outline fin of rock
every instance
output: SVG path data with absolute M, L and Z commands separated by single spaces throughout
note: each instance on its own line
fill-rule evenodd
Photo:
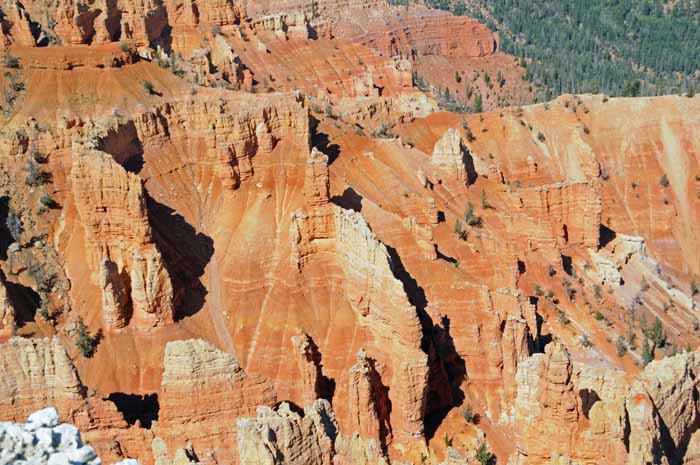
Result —
M 130 326 L 145 330 L 172 322 L 174 315 L 174 293 L 170 277 L 158 248 L 153 240 L 146 205 L 146 194 L 140 178 L 128 172 L 107 153 L 89 149 L 79 144 L 74 144 L 71 177 L 76 206 L 86 233 L 86 249 L 93 275 L 101 288 L 105 324 L 110 329 L 118 329 Z
M 370 330 L 381 353 L 372 354 L 389 369 L 384 375 L 392 387 L 392 422 L 394 433 L 408 439 L 421 437 L 423 433 L 423 422 L 427 401 L 429 367 L 427 354 L 421 349 L 422 329 L 416 308 L 409 302 L 401 282 L 394 276 L 388 251 L 372 232 L 361 214 L 329 203 L 328 182 L 328 157 L 313 149 L 307 165 L 304 191 L 307 204 L 305 210 L 293 213 L 290 235 L 292 239 L 292 251 L 291 258 L 301 272 L 319 251 L 331 252 L 345 275 L 345 295 L 355 312 L 360 324 Z
M 431 160 L 432 164 L 441 171 L 448 174 L 452 177 L 463 182 L 467 185 L 471 185 L 476 181 L 477 173 L 474 166 L 474 161 L 459 132 L 453 128 L 449 128 L 439 140 L 435 143 Z M 434 174 L 435 179 L 441 179 L 442 175 L 438 172 Z

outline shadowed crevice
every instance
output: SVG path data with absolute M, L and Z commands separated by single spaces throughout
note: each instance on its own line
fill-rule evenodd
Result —
M 15 311 L 15 321 L 18 328 L 35 321 L 37 311 L 41 305 L 41 298 L 39 294 L 31 288 L 18 283 L 13 282 L 6 279 L 5 282 L 9 299 Z
M 663 418 L 655 407 L 654 414 L 658 417 L 659 423 L 660 437 L 661 447 L 668 460 L 669 465 L 683 465 L 692 435 L 700 428 L 700 416 L 694 415 L 693 422 L 684 427 L 683 435 L 679 438 L 678 443 L 675 442 L 668 427 Z M 695 408 L 700 396 L 696 388 L 693 388 L 692 395 L 692 399 L 686 399 L 687 404 L 686 408 Z
M 149 196 L 147 200 L 149 219 L 152 226 L 154 241 L 163 257 L 165 265 L 173 282 L 173 288 L 180 290 L 181 294 L 176 297 L 178 302 L 174 318 L 178 321 L 199 311 L 203 306 L 208 292 L 201 280 L 205 270 L 214 253 L 214 243 L 211 237 L 197 231 L 178 213 L 173 209 Z
M 601 223 L 599 230 L 599 248 L 603 248 L 605 247 L 616 238 L 616 232 L 602 224 Z
M 424 290 L 405 268 L 396 249 L 387 245 L 387 250 L 391 259 L 391 269 L 396 278 L 401 281 L 409 301 L 416 308 L 422 327 L 422 349 L 428 356 L 429 369 L 428 380 L 428 397 L 424 420 L 425 435 L 427 440 L 432 439 L 435 433 L 451 409 L 462 404 L 465 397 L 460 387 L 466 376 L 466 365 L 463 358 L 457 353 L 453 338 L 450 333 L 451 323 L 448 316 L 444 315 L 436 325 L 427 311 L 428 301 Z
M 583 414 L 585 418 L 590 420 L 590 412 L 595 403 L 601 400 L 598 394 L 594 390 L 590 389 L 583 389 L 578 392 L 582 402 Z
M 10 199 L 7 195 L 0 197 L 0 260 L 7 260 L 8 256 L 7 254 L 9 246 L 14 242 L 14 240 L 7 225 L 7 221 L 10 210 L 9 209 L 9 205 Z
M 334 196 L 329 200 L 333 203 L 347 210 L 352 210 L 356 212 L 361 212 L 362 208 L 362 203 L 363 197 L 355 191 L 352 187 L 347 187 L 340 196 Z
M 157 421 L 159 413 L 159 403 L 157 393 L 141 395 L 116 392 L 108 395 L 107 399 L 115 404 L 116 408 L 123 416 L 128 425 L 134 425 L 138 421 L 142 428 L 150 429 L 153 421 Z
M 322 355 L 317 345 L 311 336 L 308 336 L 309 349 L 312 355 L 312 361 L 317 371 L 317 383 L 316 390 L 318 393 L 319 397 L 327 400 L 332 403 L 336 388 L 336 384 L 335 380 L 324 375 L 323 370 Z
M 328 163 L 329 167 L 340 155 L 340 146 L 336 144 L 331 143 L 328 134 L 324 133 L 318 131 L 318 126 L 320 122 L 317 118 L 310 116 L 309 127 L 310 131 L 310 135 L 312 145 L 322 152 L 327 155 L 329 159 Z
M 137 174 L 142 170 L 144 163 L 144 150 L 133 121 L 128 122 L 109 129 L 106 135 L 99 140 L 97 149 L 111 155 L 117 163 L 124 167 L 126 171 Z

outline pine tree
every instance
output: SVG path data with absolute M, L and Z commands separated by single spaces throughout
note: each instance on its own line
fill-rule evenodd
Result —
M 478 462 L 482 465 L 494 465 L 496 462 L 496 456 L 490 451 L 486 443 L 482 443 L 477 450 L 475 456 Z
M 477 216 L 474 212 L 474 209 L 471 201 L 468 201 L 467 206 L 465 213 L 465 221 L 469 226 L 480 227 L 482 223 L 481 217 Z
M 622 357 L 626 354 L 627 350 L 627 346 L 623 337 L 619 335 L 616 341 L 616 353 L 618 357 Z
M 661 320 L 657 317 L 652 327 L 649 331 L 649 337 L 654 343 L 655 347 L 662 348 L 666 346 L 667 340 L 663 327 Z
M 94 355 L 96 347 L 96 338 L 90 335 L 87 327 L 84 323 L 83 318 L 79 316 L 77 324 L 77 330 L 76 345 L 80 352 L 82 356 L 86 358 L 90 358 Z
M 649 363 L 654 360 L 654 356 L 652 348 L 650 346 L 649 339 L 645 336 L 642 348 L 642 354 L 641 354 L 643 366 L 645 366 Z
M 482 113 L 483 111 L 483 102 L 482 97 L 480 93 L 477 93 L 475 98 L 474 107 L 474 112 L 477 113 Z

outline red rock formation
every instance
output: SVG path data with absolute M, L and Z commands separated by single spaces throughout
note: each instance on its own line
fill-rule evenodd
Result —
M 77 315 L 94 328 L 104 319 L 106 330 L 93 358 L 71 360 L 37 341 L 0 348 L 9 376 L 2 399 L 12 416 L 53 401 L 83 420 L 99 448 L 118 440 L 113 453 L 164 463 L 186 447 L 204 463 L 269 460 L 268 450 L 294 461 L 342 464 L 411 461 L 458 463 L 485 436 L 502 463 L 514 452 L 512 464 L 643 462 L 665 456 L 668 463 L 694 460 L 699 449 L 694 354 L 657 362 L 635 382 L 637 349 L 618 357 L 614 343 L 619 335 L 642 334 L 631 316 L 660 317 L 673 348 L 700 342 L 694 328 L 697 304 L 689 283 L 700 270 L 696 129 L 698 99 L 669 97 L 631 100 L 568 96 L 546 104 L 477 115 L 436 113 L 435 101 L 412 86 L 412 70 L 430 71 L 451 82 L 470 59 L 496 62 L 494 36 L 468 20 L 420 8 L 394 9 L 377 0 L 292 1 L 58 4 L 46 18 L 39 2 L 2 10 L 16 23 L 3 33 L 21 62 L 27 90 L 3 123 L 0 191 L 26 230 L 0 263 L 24 335 L 58 335 L 72 349 Z M 157 423 L 128 428 L 113 404 L 85 394 L 92 391 L 158 395 L 161 408 Z M 303 416 L 291 405 L 248 422 L 240 451 L 234 443 L 237 416 L 253 417 L 257 405 L 273 406 L 277 398 L 308 406 L 320 396 L 333 402 L 340 431 L 335 439 L 311 417 L 333 418 L 323 401 Z M 27 35 L 30 18 L 46 35 L 49 18 L 64 46 L 28 48 L 37 41 Z M 36 280 L 31 264 L 52 255 L 68 279 Z M 52 176 L 39 186 L 23 182 L 30 155 Z M 465 426 L 460 402 L 479 412 L 482 422 Z M 0 287 L 0 311 L 5 336 L 11 318 Z M 62 311 L 32 318 L 37 301 Z M 114 11 L 120 10 L 122 48 L 115 40 Z M 58 207 L 41 209 L 44 193 L 55 199 Z M 138 56 L 168 58 L 167 68 Z M 584 332 L 594 346 L 584 349 L 577 341 Z M 441 447 L 444 436 L 455 435 L 453 447 Z M 395 60 L 370 47 L 411 58 Z M 96 150 L 71 145 L 89 139 Z M 549 336 L 558 341 L 540 355 Z M 474 221 L 466 223 L 465 210 L 470 204 Z M 200 342 L 167 342 L 195 337 Z
M 369 358 L 363 349 L 357 355 L 357 363 L 350 368 L 348 392 L 348 410 L 350 417 L 350 421 L 344 433 L 350 436 L 357 434 L 363 438 L 373 440 L 379 445 L 385 444 L 390 438 L 389 410 L 386 386 L 382 386 L 380 377 L 374 365 L 374 361 Z
M 9 31 L 3 28 L 3 41 L 5 45 L 14 44 L 26 46 L 31 46 L 35 45 L 35 40 L 31 32 L 28 11 L 18 2 L 8 2 L 3 8 L 6 23 L 12 25 Z
M 252 72 L 259 87 L 286 91 L 301 90 L 312 97 L 318 97 L 322 105 L 325 100 L 337 105 L 345 99 L 364 97 L 375 99 L 379 97 L 391 97 L 396 98 L 404 93 L 414 93 L 412 81 L 412 68 L 408 61 L 381 56 L 370 48 L 360 44 L 339 40 L 305 40 L 297 38 L 286 40 L 277 32 L 263 29 L 257 34 L 258 46 L 253 48 L 245 41 L 230 39 L 231 46 L 240 54 L 240 59 Z M 323 106 L 319 111 L 326 111 Z M 285 57 L 282 61 L 279 57 Z
M 392 370 L 382 375 L 391 377 L 389 383 L 397 388 L 391 399 L 395 406 L 392 412 L 392 423 L 395 433 L 403 438 L 418 437 L 423 433 L 423 417 L 426 411 L 428 374 L 427 357 L 421 349 L 421 328 L 416 309 L 409 303 L 401 284 L 392 273 L 390 259 L 385 247 L 371 232 L 361 215 L 324 202 L 327 175 L 326 157 L 315 153 L 307 164 L 307 174 L 304 190 L 309 213 L 297 212 L 293 214 L 290 234 L 292 238 L 292 258 L 301 272 L 314 255 L 323 252 L 333 253 L 345 275 L 345 294 L 362 326 L 366 326 L 375 339 L 381 358 Z
M 398 55 L 409 58 L 415 58 L 428 55 L 439 55 L 451 58 L 460 58 L 481 57 L 493 54 L 497 48 L 497 37 L 486 26 L 471 18 L 460 16 L 454 16 L 445 12 L 418 7 L 408 8 L 397 8 L 388 15 L 364 15 L 342 20 L 334 29 L 334 33 L 360 42 L 380 51 L 385 56 L 394 56 Z
M 159 412 L 157 433 L 169 446 L 190 442 L 199 455 L 212 455 L 218 460 L 233 460 L 237 456 L 234 440 L 222 441 L 224 437 L 236 434 L 236 418 L 252 415 L 258 406 L 271 406 L 277 401 L 272 385 L 263 377 L 246 374 L 233 356 L 217 349 L 211 344 L 199 339 L 169 342 L 166 346 L 163 364 L 164 368 L 159 399 Z
M 556 460 L 560 457 L 567 457 L 571 460 L 591 461 L 610 460 L 616 463 L 624 463 L 626 454 L 623 442 L 624 438 L 625 417 L 624 400 L 626 385 L 622 373 L 595 369 L 575 372 L 568 351 L 558 343 L 547 345 L 546 356 L 536 356 L 526 362 L 518 373 L 518 392 L 514 421 L 516 430 L 520 430 L 522 441 L 519 445 L 518 457 L 513 463 L 524 464 L 551 463 L 547 460 Z
M 518 366 L 533 353 L 535 340 L 538 335 L 537 318 L 536 308 L 519 293 L 508 289 L 500 289 L 492 296 L 493 306 L 499 317 L 502 336 L 500 343 L 502 355 L 502 379 L 506 402 L 515 398 L 516 376 Z
M 316 16 L 322 18 L 332 18 L 346 13 L 349 11 L 359 11 L 386 7 L 388 4 L 386 0 L 321 0 L 316 2 L 309 0 L 283 0 L 279 1 L 267 0 L 260 1 L 244 0 L 247 14 L 253 17 L 257 17 L 280 13 L 303 12 L 310 16 Z
M 6 339 L 12 336 L 16 327 L 16 313 L 13 305 L 9 297 L 4 274 L 0 273 L 0 340 Z
M 105 460 L 114 460 L 120 457 L 111 446 L 116 442 L 119 452 L 133 456 L 143 456 L 145 436 L 143 432 L 133 428 L 129 428 L 113 403 L 96 397 L 87 397 L 86 393 L 87 389 L 81 383 L 76 370 L 66 353 L 58 338 L 33 340 L 17 338 L 12 338 L 7 343 L 0 345 L 0 366 L 5 376 L 0 378 L 0 418 L 4 421 L 21 421 L 32 411 L 48 405 L 55 406 L 62 421 L 73 423 L 80 429 L 86 442 L 90 442 Z
M 596 248 L 599 242 L 599 234 L 602 211 L 600 185 L 596 182 L 576 182 L 534 187 L 519 191 L 522 217 L 514 219 L 514 228 L 527 232 L 527 236 L 523 238 L 526 242 L 528 249 L 577 246 Z
M 697 451 L 696 427 L 699 410 L 696 399 L 690 394 L 696 387 L 697 353 L 686 353 L 651 364 L 629 385 L 622 370 L 573 364 L 567 350 L 558 345 L 548 345 L 546 356 L 538 355 L 524 363 L 518 374 L 518 395 L 515 408 L 514 425 L 519 433 L 519 452 L 511 463 L 524 464 L 551 463 L 559 458 L 583 462 L 599 462 L 605 459 L 615 463 L 669 463 L 682 457 L 692 457 Z
M 271 153 L 279 141 L 283 141 L 301 150 L 308 150 L 308 115 L 301 96 L 276 96 L 256 98 L 243 94 L 238 101 L 230 102 L 216 98 L 188 100 L 166 105 L 141 114 L 134 121 L 139 139 L 146 147 L 167 144 L 189 148 L 196 152 L 192 155 L 203 165 L 210 165 L 225 189 L 235 189 L 244 181 L 250 179 L 254 173 L 253 159 L 256 155 Z M 188 128 L 184 133 L 181 128 Z
M 251 26 L 254 30 L 262 32 L 266 31 L 273 32 L 277 38 L 284 40 L 293 39 L 298 39 L 305 40 L 309 39 L 310 26 L 308 16 L 303 12 L 297 12 L 288 14 L 283 13 L 272 15 L 268 15 L 254 19 Z
M 431 162 L 437 167 L 459 180 L 464 181 L 467 185 L 475 181 L 476 173 L 471 155 L 464 143 L 461 136 L 457 130 L 450 128 L 445 133 L 443 137 L 436 142 L 433 149 Z M 439 180 L 441 175 L 435 173 L 434 177 Z
M 76 205 L 87 234 L 86 247 L 91 266 L 95 272 L 101 290 L 105 324 L 110 329 L 121 329 L 133 321 L 135 328 L 146 329 L 172 322 L 174 310 L 174 293 L 168 272 L 152 237 L 146 207 L 146 199 L 141 180 L 117 164 L 110 155 L 74 144 L 73 151 L 74 160 L 71 175 Z
M 58 339 L 30 340 L 15 338 L 0 346 L 3 370 L 6 375 L 2 377 L 1 400 L 4 419 L 19 421 L 30 413 L 47 405 L 58 404 L 61 415 L 79 410 L 84 400 L 81 391 L 81 385 L 74 367 Z
M 627 403 L 630 420 L 630 452 L 628 464 L 644 461 L 655 460 L 660 456 L 672 463 L 684 457 L 698 456 L 697 427 L 700 416 L 700 406 L 697 399 L 698 381 L 697 376 L 700 365 L 697 351 L 650 363 L 631 388 Z
M 288 403 L 283 403 L 275 410 L 262 406 L 257 412 L 257 417 L 253 419 L 243 418 L 237 421 L 238 446 L 241 465 L 255 465 L 265 463 L 287 463 L 291 465 L 333 465 L 334 441 L 337 434 L 337 426 L 330 402 L 323 400 L 319 400 L 304 409 L 303 416 L 292 410 Z
M 302 334 L 297 336 L 292 336 L 292 342 L 298 361 L 302 394 L 302 401 L 305 405 L 309 405 L 319 398 L 324 397 L 324 380 L 322 372 L 321 357 L 318 348 L 307 334 Z
M 305 172 L 304 189 L 304 197 L 307 204 L 311 209 L 328 205 L 330 197 L 330 186 L 328 168 L 328 157 L 319 151 L 314 147 L 310 154 Z

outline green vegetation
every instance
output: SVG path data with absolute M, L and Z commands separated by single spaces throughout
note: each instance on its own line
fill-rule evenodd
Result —
M 580 338 L 579 342 L 582 347 L 587 349 L 593 347 L 593 344 L 588 335 L 589 334 L 583 333 Z
M 11 54 L 9 50 L 9 49 L 6 48 L 3 57 L 3 63 L 6 68 L 16 69 L 20 68 L 20 66 L 19 59 Z
M 25 183 L 29 186 L 35 187 L 44 184 L 50 180 L 50 174 L 41 170 L 38 164 L 33 159 L 29 159 L 25 167 L 26 174 Z
M 474 209 L 470 200 L 467 204 L 467 207 L 465 211 L 465 222 L 470 226 L 477 227 L 481 227 L 482 223 L 482 219 L 474 213 Z
M 473 410 L 472 406 L 468 403 L 463 412 L 463 417 L 466 423 L 476 424 L 478 419 L 478 414 L 476 414 Z
M 48 209 L 55 209 L 60 207 L 60 206 L 48 193 L 44 193 L 40 199 L 40 205 Z
M 569 0 L 561 1 L 533 0 L 525 2 L 518 0 L 427 0 L 431 6 L 474 17 L 500 33 L 502 50 L 517 56 L 526 67 L 525 78 L 541 86 L 540 98 L 548 99 L 563 93 L 603 93 L 614 96 L 660 95 L 668 93 L 693 95 L 693 90 L 700 87 L 700 73 L 696 73 L 700 65 L 700 5 L 697 0 L 679 0 L 673 3 L 662 0 Z
M 602 289 L 600 285 L 596 284 L 594 286 L 594 296 L 597 303 L 601 303 L 600 302 L 602 299 Z
M 444 441 L 446 449 L 447 448 L 452 447 L 453 443 L 453 438 L 452 436 L 448 436 L 447 433 L 446 433 L 444 437 Z
M 127 53 L 132 53 L 134 50 L 134 44 L 130 42 L 125 41 L 121 41 L 119 45 L 121 51 Z
M 563 325 L 568 325 L 572 322 L 571 321 L 564 311 L 559 310 L 558 319 L 559 323 Z
M 652 327 L 645 331 L 645 336 L 653 342 L 655 347 L 662 348 L 667 345 L 667 338 L 665 334 L 661 320 L 657 317 Z
M 485 209 L 494 209 L 494 208 L 488 201 L 487 196 L 485 190 L 482 190 L 481 197 L 482 208 Z
M 641 90 L 641 82 L 638 80 L 629 80 L 624 82 L 621 93 L 621 96 L 626 97 L 639 97 Z
M 480 93 L 477 93 L 475 97 L 474 104 L 474 112 L 477 113 L 482 113 L 483 111 L 483 99 Z
M 185 71 L 180 67 L 179 62 L 181 61 L 181 57 L 172 52 L 169 57 L 165 58 L 162 57 L 158 58 L 158 64 L 161 68 L 169 70 L 174 74 L 179 77 L 183 77 L 185 75 Z
M 643 366 L 645 366 L 649 363 L 654 360 L 654 354 L 649 342 L 649 339 L 645 337 L 642 348 L 642 354 L 641 354 Z
M 567 297 L 570 302 L 574 302 L 576 297 L 576 290 L 570 287 L 566 287 L 565 289 L 567 296 Z
M 462 119 L 462 126 L 465 132 L 467 139 L 468 142 L 472 142 L 476 140 L 476 138 L 473 133 L 466 119 Z
M 467 231 L 463 229 L 461 220 L 457 219 L 455 223 L 454 230 L 455 233 L 461 241 L 466 241 L 468 237 L 468 233 Z
M 488 447 L 485 443 L 481 443 L 481 444 L 477 450 L 475 456 L 476 460 L 482 465 L 496 465 L 496 456 L 490 451 Z
M 155 87 L 153 83 L 150 81 L 146 80 L 142 83 L 144 90 L 150 95 L 156 95 Z
M 650 288 L 650 286 L 645 277 L 643 275 L 640 283 L 640 288 L 642 292 L 645 292 L 649 290 Z
M 10 211 L 7 216 L 6 220 L 5 225 L 12 238 L 16 241 L 20 241 L 19 240 L 23 231 L 23 227 L 21 219 L 16 213 Z
M 376 138 L 382 138 L 389 139 L 394 137 L 393 133 L 392 132 L 392 128 L 388 125 L 384 123 L 382 123 L 379 128 L 378 128 L 373 132 L 373 136 Z
M 89 332 L 87 327 L 84 323 L 83 319 L 80 316 L 77 323 L 77 329 L 76 346 L 79 350 L 82 356 L 86 358 L 91 358 L 94 354 L 96 350 L 98 340 L 98 336 L 92 336 Z
M 622 336 L 618 336 L 617 340 L 616 341 L 616 353 L 618 357 L 623 357 L 626 353 L 628 349 L 624 339 Z
M 48 162 L 48 156 L 34 147 L 33 146 L 30 153 L 31 157 L 35 162 L 40 164 L 44 164 Z
M 636 335 L 631 328 L 630 328 L 627 333 L 626 338 L 627 346 L 629 350 L 636 350 Z

